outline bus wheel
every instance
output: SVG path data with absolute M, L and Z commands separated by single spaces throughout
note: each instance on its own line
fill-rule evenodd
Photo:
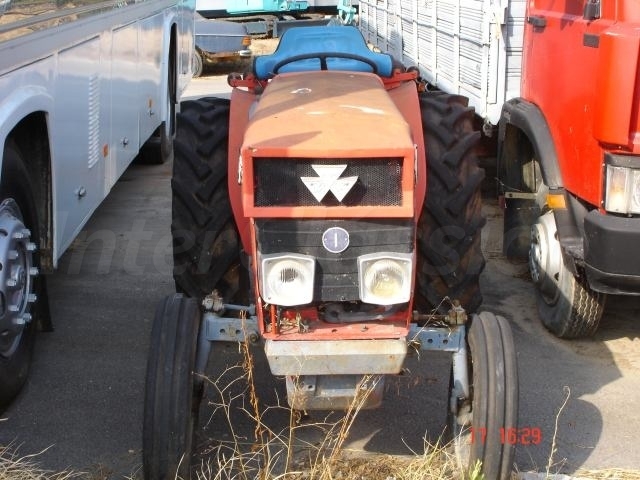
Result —
M 0 188 L 0 412 L 4 409 L 20 390 L 27 377 L 35 339 L 37 322 L 35 304 L 38 299 L 37 290 L 36 245 L 31 241 L 38 238 L 38 225 L 32 184 L 20 152 L 15 144 L 10 141 L 5 145 Z

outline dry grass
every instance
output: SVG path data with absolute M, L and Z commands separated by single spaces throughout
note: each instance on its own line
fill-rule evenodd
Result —
M 574 475 L 580 479 L 584 478 L 590 480 L 640 480 L 640 471 L 615 468 L 611 468 L 613 469 L 599 470 L 579 469 Z
M 10 445 L 8 446 L 0 446 L 0 480 L 67 480 L 77 478 L 83 478 L 85 474 L 70 472 L 54 472 L 41 469 L 37 463 L 37 455 L 18 456 L 17 449 Z
M 248 346 L 240 345 L 243 360 L 241 364 L 229 368 L 215 378 L 206 378 L 216 400 L 210 403 L 214 415 L 218 412 L 227 422 L 230 438 L 199 454 L 201 460 L 191 476 L 201 480 L 460 480 L 484 480 L 478 464 L 470 474 L 459 471 L 458 464 L 447 445 L 425 443 L 424 453 L 408 456 L 395 456 L 348 451 L 344 449 L 350 431 L 371 389 L 361 388 L 349 407 L 337 421 L 323 420 L 312 424 L 300 422 L 300 413 L 282 405 L 264 406 L 258 397 L 254 381 L 254 359 Z M 111 477 L 78 472 L 54 472 L 41 469 L 37 462 L 37 455 L 18 456 L 16 448 L 0 446 L 0 480 L 68 480 L 72 479 L 103 480 Z M 592 470 L 581 469 L 573 475 L 581 480 L 640 480 L 640 471 L 620 469 Z M 273 409 L 286 411 L 289 417 L 289 425 L 281 431 L 275 431 L 262 420 Z M 254 422 L 253 442 L 235 430 L 235 419 L 239 410 Z M 302 428 L 314 428 L 322 432 L 322 440 L 314 442 L 296 442 L 296 435 Z M 380 377 L 374 375 L 363 378 L 363 382 L 378 382 Z M 547 474 L 539 474 L 539 479 L 555 477 Z M 552 447 L 550 463 L 555 451 Z M 139 478 L 138 474 L 129 478 Z
M 245 346 L 240 346 L 243 359 L 242 364 L 230 367 L 214 378 L 206 378 L 212 393 L 209 400 L 210 420 L 216 415 L 220 423 L 226 422 L 229 434 L 223 443 L 219 439 L 213 440 L 210 450 L 205 447 L 197 473 L 198 480 L 433 480 L 460 479 L 481 480 L 482 476 L 477 472 L 465 476 L 459 471 L 457 461 L 442 444 L 425 444 L 424 453 L 408 456 L 373 455 L 360 452 L 346 451 L 344 447 L 352 427 L 373 388 L 358 388 L 355 398 L 337 420 L 329 421 L 329 417 L 312 423 L 302 422 L 300 417 L 301 413 L 282 405 L 265 406 L 259 401 L 254 384 L 254 362 L 250 349 Z M 288 426 L 280 431 L 273 430 L 264 419 L 271 410 L 286 410 L 289 420 Z M 254 426 L 252 442 L 236 429 L 238 411 L 252 420 Z M 299 434 L 304 429 L 314 429 L 323 433 L 319 441 L 303 440 Z M 381 380 L 380 375 L 364 376 L 362 382 L 371 385 Z

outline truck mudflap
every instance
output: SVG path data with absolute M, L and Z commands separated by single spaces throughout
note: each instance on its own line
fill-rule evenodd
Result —
M 640 217 L 624 217 L 606 214 L 593 210 L 586 215 L 584 221 L 585 237 L 584 246 L 585 268 L 589 284 L 593 289 L 604 293 L 634 295 L 640 295 L 640 258 L 637 254 L 636 250 L 640 237 Z

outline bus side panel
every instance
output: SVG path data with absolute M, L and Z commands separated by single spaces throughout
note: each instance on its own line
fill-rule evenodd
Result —
M 138 129 L 140 100 L 138 96 L 138 23 L 136 22 L 113 31 L 111 75 L 111 109 L 112 113 L 111 136 L 112 153 L 115 155 L 116 179 L 120 177 L 137 152 L 139 143 L 139 133 Z
M 164 50 L 164 15 L 161 13 L 140 21 L 139 47 L 138 76 L 139 106 L 140 134 L 140 147 L 152 135 L 157 126 L 158 120 L 162 118 L 164 106 L 163 102 L 167 81 L 163 72 L 163 65 L 167 63 L 168 49 Z M 171 28 L 166 28 L 167 46 Z
M 176 25 L 178 56 L 178 99 L 191 77 L 190 62 L 193 46 L 193 0 L 149 0 L 141 2 L 114 3 L 112 9 L 99 4 L 91 11 L 87 5 L 81 6 L 82 16 L 62 7 L 28 18 L 29 26 L 11 29 L 12 24 L 2 25 L 0 32 L 0 163 L 6 138 L 21 120 L 35 112 L 44 113 L 49 131 L 28 133 L 33 136 L 48 135 L 51 161 L 52 222 L 53 254 L 52 262 L 54 266 L 116 181 L 138 153 L 140 147 L 165 118 L 171 26 Z M 22 9 L 22 3 L 11 4 Z
M 96 208 L 103 198 L 105 165 L 101 147 L 106 140 L 103 134 L 105 117 L 101 115 L 103 98 L 101 85 L 100 42 L 99 37 L 94 37 L 78 45 L 59 52 L 54 92 L 55 106 L 50 118 L 53 176 L 56 186 L 54 194 L 58 220 L 58 239 L 63 245 L 71 242 L 79 225 Z
M 178 74 L 177 95 L 178 101 L 192 78 L 192 58 L 195 46 L 194 43 L 194 17 L 193 12 L 195 8 L 195 0 L 182 0 L 180 3 L 180 20 L 178 32 Z

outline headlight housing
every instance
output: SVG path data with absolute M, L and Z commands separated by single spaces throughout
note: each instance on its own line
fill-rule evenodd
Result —
M 391 253 L 373 253 L 358 257 L 359 291 L 361 301 L 372 304 L 383 305 L 389 305 L 405 303 L 410 299 L 413 274 L 413 254 Z
M 640 214 L 640 157 L 635 157 L 608 155 L 608 159 L 611 163 L 607 163 L 606 170 L 605 203 L 605 210 L 612 213 L 633 214 Z M 639 168 L 634 168 L 626 165 L 632 165 Z
M 312 302 L 313 298 L 315 270 L 315 258 L 310 256 L 299 254 L 270 254 L 261 257 L 260 268 L 260 288 L 262 297 L 267 303 L 284 306 L 292 306 L 308 304 Z

